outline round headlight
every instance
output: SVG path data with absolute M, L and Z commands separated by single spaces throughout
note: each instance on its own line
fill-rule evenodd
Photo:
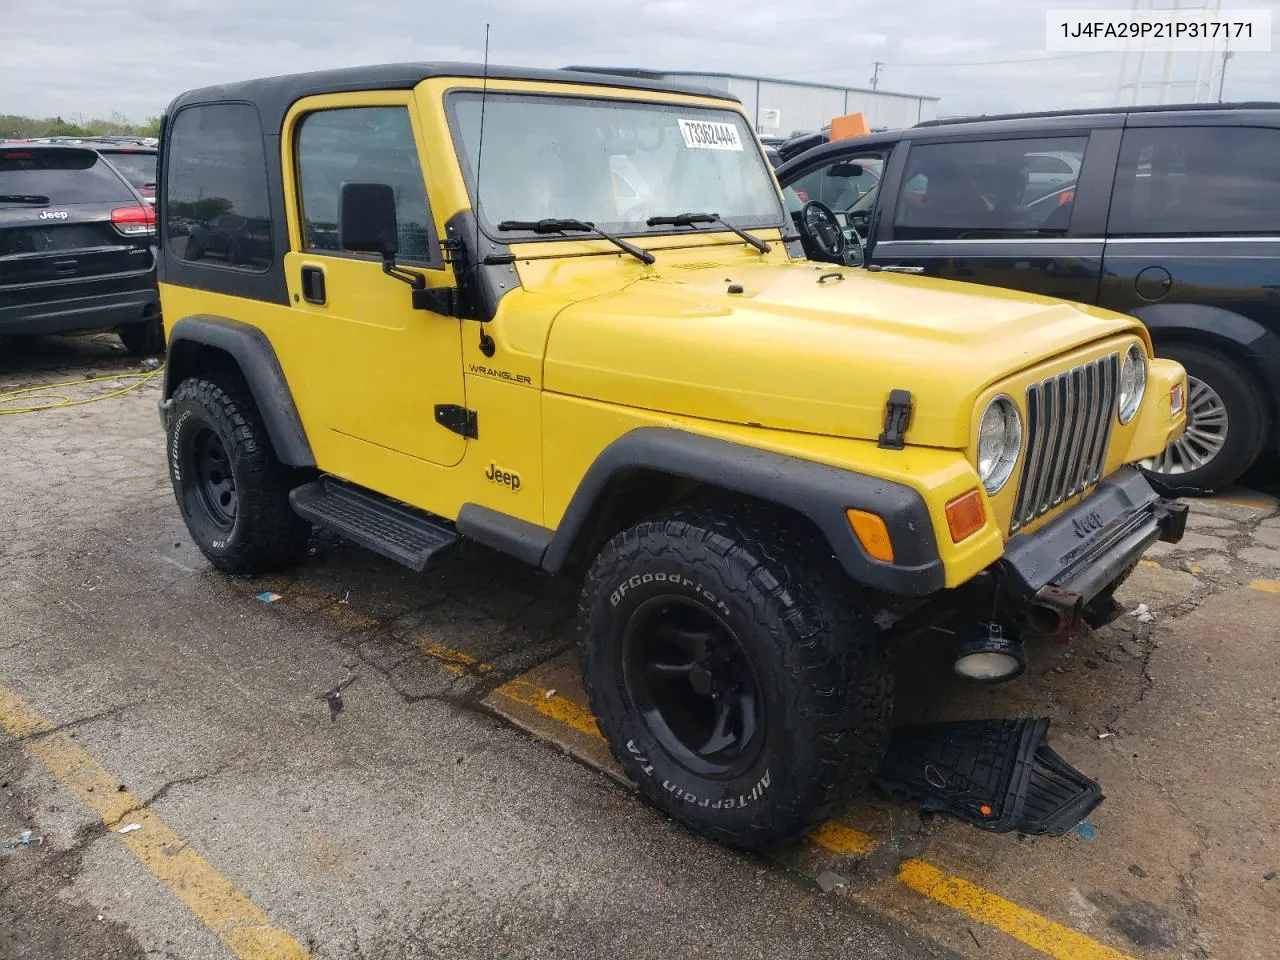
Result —
M 993 399 L 986 408 L 981 421 L 978 438 L 978 473 L 987 493 L 992 496 L 1003 487 L 1011 475 L 1019 455 L 1022 441 L 1022 423 L 1017 407 L 1009 397 L 1001 395 Z
M 1121 367 L 1118 402 L 1118 416 L 1121 424 L 1128 424 L 1137 413 L 1144 395 L 1147 377 L 1147 371 L 1145 355 L 1140 347 L 1134 344 L 1127 350 Z

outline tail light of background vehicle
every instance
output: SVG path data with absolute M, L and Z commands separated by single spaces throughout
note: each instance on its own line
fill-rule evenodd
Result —
M 154 207 L 148 206 L 132 206 L 113 209 L 111 213 L 111 221 L 113 226 L 121 235 L 130 237 L 155 235 L 156 229 L 156 213 Z

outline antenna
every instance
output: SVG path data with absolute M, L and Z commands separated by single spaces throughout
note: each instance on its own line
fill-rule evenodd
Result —
M 485 108 L 487 100 L 487 80 L 488 72 L 490 24 L 486 22 L 485 31 L 484 56 L 482 78 L 482 89 L 479 130 L 478 136 L 475 193 L 473 204 L 474 234 L 474 252 L 475 262 L 471 266 L 471 270 L 478 271 L 482 262 L 480 242 L 480 192 L 483 164 L 483 146 L 485 119 Z M 480 336 L 479 347 L 484 356 L 492 357 L 496 350 L 495 342 L 485 329 L 483 314 L 480 319 Z

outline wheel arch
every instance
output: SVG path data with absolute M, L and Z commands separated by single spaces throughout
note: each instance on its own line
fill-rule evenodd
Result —
M 1258 388 L 1266 403 L 1271 426 L 1280 421 L 1280 333 L 1271 331 L 1254 320 L 1229 310 L 1202 304 L 1154 304 L 1132 311 L 1147 326 L 1158 354 L 1161 346 L 1178 344 L 1209 349 L 1239 363 Z
M 815 462 L 669 428 L 643 426 L 624 435 L 606 448 L 586 472 L 542 556 L 542 567 L 552 573 L 586 560 L 597 545 L 644 516 L 701 490 L 712 489 L 769 503 L 807 519 L 820 532 L 849 576 L 867 587 L 901 595 L 924 596 L 943 588 L 945 576 L 927 506 L 918 493 L 903 485 Z M 846 513 L 849 508 L 869 510 L 884 518 L 895 546 L 895 563 L 885 563 L 868 555 L 850 527 Z
M 161 409 L 163 417 L 173 392 L 182 381 L 192 376 L 208 376 L 229 368 L 235 369 L 246 383 L 265 426 L 277 458 L 283 464 L 294 467 L 315 467 L 315 459 L 281 365 L 269 339 L 258 328 L 233 319 L 209 315 L 192 315 L 178 320 L 169 332 Z

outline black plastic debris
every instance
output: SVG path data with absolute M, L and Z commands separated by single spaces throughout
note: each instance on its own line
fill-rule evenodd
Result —
M 358 678 L 354 676 L 350 676 L 337 684 L 334 688 L 317 696 L 316 700 L 323 700 L 327 702 L 331 722 L 335 722 L 339 713 L 343 712 L 345 705 L 341 692 Z
M 1087 817 L 1104 798 L 1099 784 L 1077 771 L 1044 742 L 1049 724 L 1047 717 L 936 723 L 901 727 L 893 732 L 888 751 L 874 782 L 894 799 L 919 805 L 923 811 L 946 812 L 992 832 L 1018 831 L 1030 835 L 1062 835 Z

